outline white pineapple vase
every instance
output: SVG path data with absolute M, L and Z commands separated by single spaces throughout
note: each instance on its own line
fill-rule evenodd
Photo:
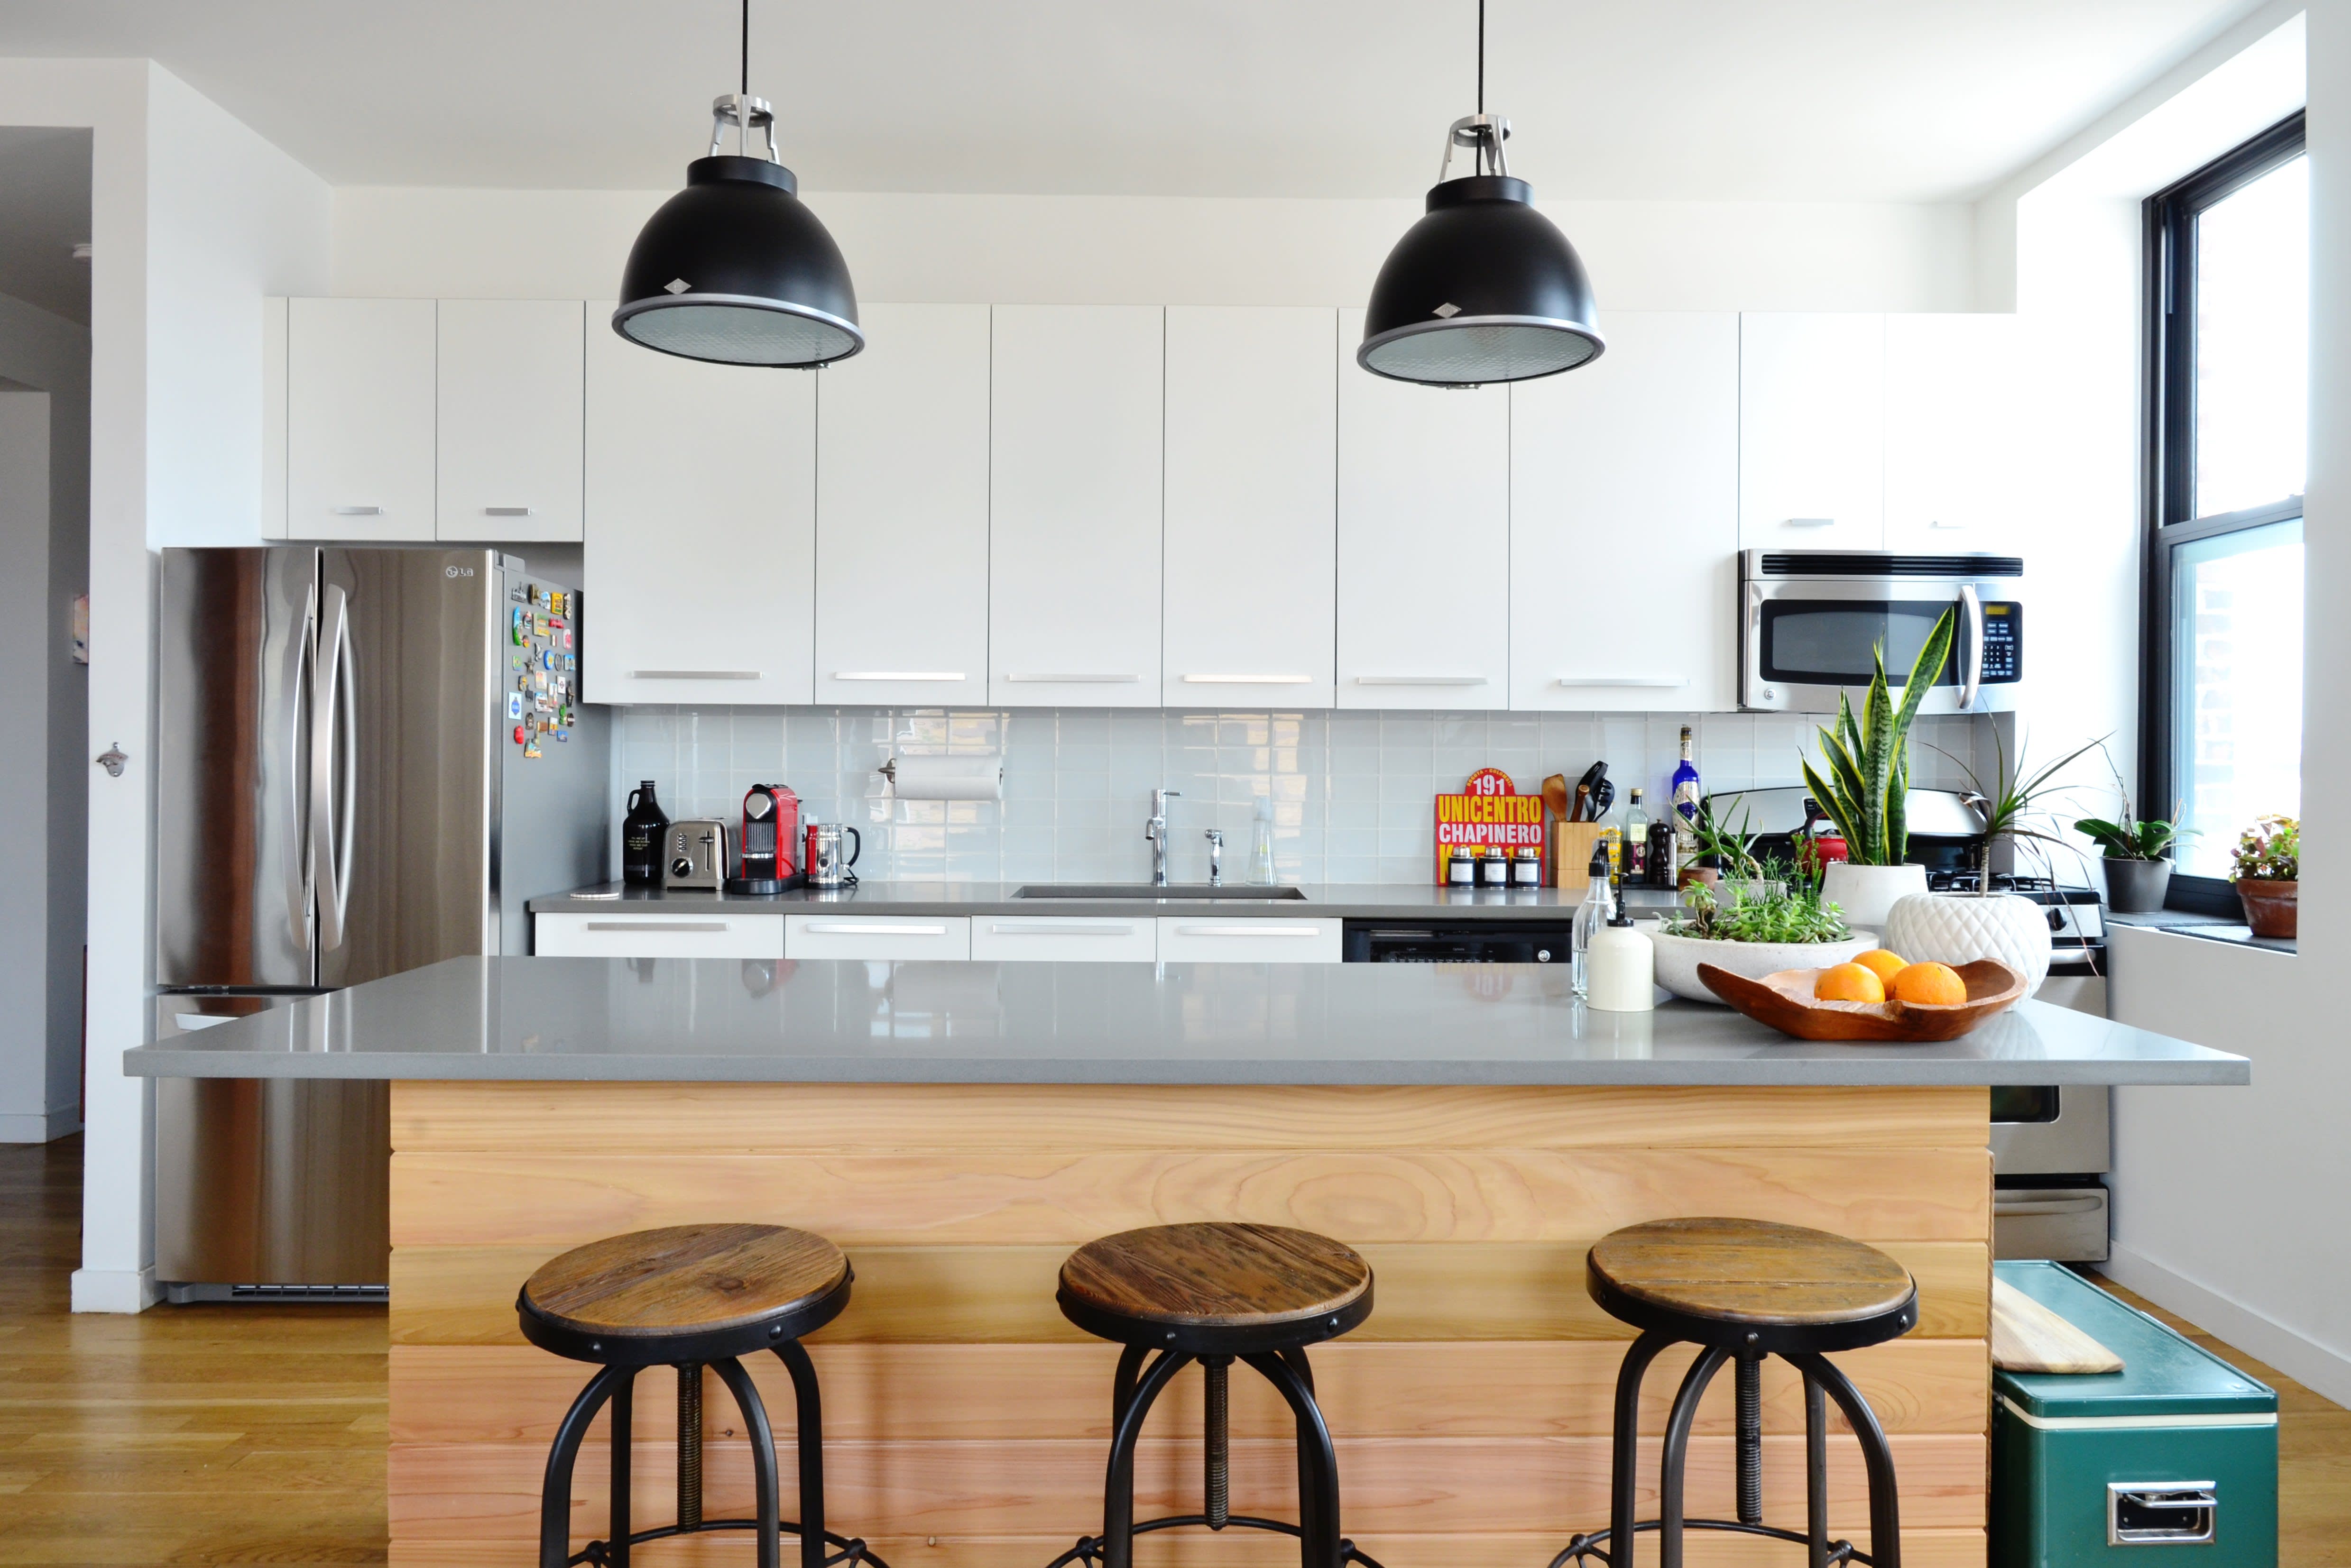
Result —
M 1859 866 L 1837 860 L 1825 867 L 1821 892 L 1822 900 L 1837 904 L 1848 928 L 1883 930 L 1895 901 L 1913 893 L 1923 894 L 1928 888 L 1925 867 L 1917 865 Z
M 1900 898 L 1891 906 L 1884 930 L 1884 945 L 1909 962 L 1936 961 L 1955 965 L 1984 959 L 1996 961 L 2024 975 L 2028 995 L 2037 991 L 2049 973 L 2053 949 L 2046 909 L 2032 900 L 2011 894 L 1916 894 Z

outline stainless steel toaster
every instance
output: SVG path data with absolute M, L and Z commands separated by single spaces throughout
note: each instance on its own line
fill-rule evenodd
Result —
M 716 819 L 690 819 L 674 822 L 668 827 L 665 842 L 664 885 L 668 888 L 718 891 L 722 887 L 728 864 L 726 823 Z

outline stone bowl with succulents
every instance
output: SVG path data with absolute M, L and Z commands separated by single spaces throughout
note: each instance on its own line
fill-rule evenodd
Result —
M 1834 903 L 1823 903 L 1817 892 L 1778 879 L 1711 887 L 1695 886 L 1686 890 L 1687 912 L 1662 922 L 1653 933 L 1656 982 L 1679 999 L 1721 1005 L 1723 1001 L 1698 975 L 1699 965 L 1708 964 L 1755 981 L 1788 970 L 1824 968 L 1848 961 L 1877 945 L 1876 932 L 1849 929 Z

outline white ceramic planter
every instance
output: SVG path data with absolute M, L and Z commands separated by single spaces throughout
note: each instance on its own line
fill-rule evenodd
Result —
M 1653 929 L 1656 983 L 1679 998 L 1720 1005 L 1722 1001 L 1697 975 L 1699 963 L 1708 963 L 1747 978 L 1759 979 L 1786 970 L 1821 968 L 1843 962 L 1878 945 L 1875 930 L 1857 930 L 1845 941 L 1828 943 L 1752 943 L 1667 935 Z
M 2032 900 L 2011 894 L 1918 894 L 1897 900 L 1889 913 L 1885 931 L 1885 945 L 1909 962 L 1936 961 L 1955 965 L 1982 959 L 1996 960 L 2025 976 L 2028 995 L 2039 988 L 2047 976 L 2053 956 L 2047 909 Z
M 1848 927 L 1883 929 L 1893 905 L 1901 898 L 1927 892 L 1926 870 L 1922 866 L 1904 865 L 1886 867 L 1855 866 L 1845 862 L 1831 862 L 1825 868 L 1822 890 L 1823 902 L 1836 903 Z

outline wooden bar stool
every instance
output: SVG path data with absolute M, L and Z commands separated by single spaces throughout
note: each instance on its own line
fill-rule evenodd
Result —
M 1102 1533 L 1080 1540 L 1050 1568 L 1082 1561 L 1107 1568 L 1132 1568 L 1135 1535 L 1173 1527 L 1237 1525 L 1298 1536 L 1303 1568 L 1338 1568 L 1348 1561 L 1380 1567 L 1341 1534 L 1337 1461 L 1329 1431 L 1319 1408 L 1304 1347 L 1341 1336 L 1367 1319 L 1373 1305 L 1373 1272 L 1361 1256 L 1335 1241 L 1301 1230 L 1253 1224 L 1189 1223 L 1132 1230 L 1091 1242 L 1071 1255 L 1061 1268 L 1057 1300 L 1064 1315 L 1084 1331 L 1124 1345 L 1115 1372 Z M 1254 1368 L 1281 1393 L 1294 1418 L 1301 1518 L 1298 1524 L 1231 1512 L 1228 1493 L 1228 1372 L 1236 1358 Z M 1196 1360 L 1206 1377 L 1205 1512 L 1134 1521 L 1134 1457 L 1148 1411 L 1176 1373 Z
M 839 1315 L 850 1298 L 852 1272 L 841 1252 L 825 1239 L 797 1230 L 757 1224 L 708 1224 L 650 1230 L 601 1240 L 557 1256 L 531 1275 L 517 1300 L 521 1329 L 529 1342 L 555 1354 L 600 1366 L 557 1429 L 543 1483 L 539 1568 L 628 1568 L 632 1547 L 654 1540 L 720 1530 L 756 1530 L 758 1568 L 779 1568 L 779 1532 L 799 1536 L 800 1568 L 862 1563 L 888 1568 L 864 1543 L 824 1530 L 820 1394 L 815 1372 L 799 1339 Z M 630 1462 L 633 1381 L 640 1369 L 673 1366 L 677 1376 L 677 1518 L 671 1526 L 631 1532 Z M 740 1408 L 755 1460 L 757 1518 L 706 1521 L 702 1514 L 702 1370 L 716 1371 Z M 789 1370 L 796 1396 L 800 1520 L 780 1521 L 775 1441 L 762 1401 L 739 1358 L 763 1349 L 772 1351 Z M 612 1405 L 609 1535 L 569 1553 L 571 1479 L 579 1449 L 596 1413 L 608 1401 Z
M 1639 1531 L 1658 1532 L 1660 1568 L 1681 1568 L 1685 1529 L 1728 1531 L 1806 1544 L 1812 1568 L 1849 1562 L 1900 1568 L 1896 1475 L 1886 1439 L 1867 1403 L 1824 1354 L 1882 1343 L 1907 1332 L 1917 1321 L 1916 1284 L 1903 1265 L 1877 1250 L 1831 1233 L 1759 1220 L 1686 1218 L 1632 1226 L 1605 1236 L 1587 1254 L 1587 1292 L 1605 1312 L 1642 1330 L 1621 1364 L 1614 1405 L 1609 1529 L 1574 1537 L 1552 1567 L 1593 1558 L 1623 1567 L 1633 1560 L 1625 1543 Z M 1802 1534 L 1761 1523 L 1761 1361 L 1773 1354 L 1793 1364 L 1804 1376 L 1809 1530 Z M 1735 1365 L 1738 1521 L 1688 1520 L 1683 1514 L 1685 1459 L 1700 1397 L 1726 1360 Z M 1680 1385 L 1664 1434 L 1659 1519 L 1635 1521 L 1637 1429 L 1642 1378 L 1660 1351 L 1679 1341 L 1704 1346 Z M 1827 1538 L 1825 1395 L 1840 1406 L 1863 1449 L 1870 1492 L 1871 1553 Z

